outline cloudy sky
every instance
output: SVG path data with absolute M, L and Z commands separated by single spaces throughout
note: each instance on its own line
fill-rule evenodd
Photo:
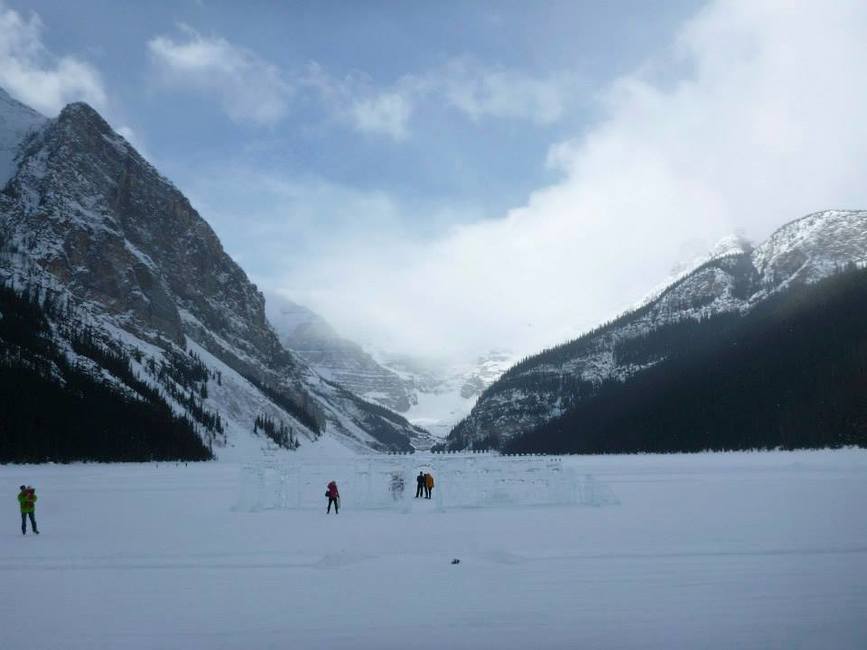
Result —
M 668 276 L 673 266 L 700 253 L 731 232 L 759 240 L 786 221 L 823 208 L 867 208 L 867 4 L 863 0 L 818 2 L 765 0 L 643 2 L 236 2 L 199 1 L 163 3 L 45 0 L 0 0 L 0 82 L 12 95 L 53 117 L 66 101 L 87 100 L 185 192 L 222 238 L 226 249 L 261 288 L 279 292 L 320 312 L 345 335 L 378 349 L 461 358 L 495 347 L 525 354 L 574 336 L 634 303 Z

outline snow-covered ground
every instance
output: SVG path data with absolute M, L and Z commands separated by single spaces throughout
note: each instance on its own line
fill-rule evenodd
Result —
M 230 463 L 134 465 L 0 466 L 0 491 L 7 495 L 4 528 L 0 535 L 0 649 L 393 648 L 867 648 L 867 451 L 816 452 L 572 458 L 566 460 L 613 489 L 621 505 L 597 508 L 576 506 L 508 507 L 437 510 L 434 500 L 414 502 L 411 512 L 344 509 L 337 517 L 316 510 L 235 512 L 241 467 Z M 40 497 L 36 513 L 43 535 L 21 537 L 15 496 L 19 483 L 33 483 Z

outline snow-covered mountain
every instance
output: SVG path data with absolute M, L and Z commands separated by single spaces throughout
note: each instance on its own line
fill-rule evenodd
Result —
M 454 425 L 469 413 L 483 391 L 497 380 L 506 369 L 514 363 L 514 356 L 506 351 L 494 350 L 480 356 L 472 362 L 460 363 L 447 363 L 407 356 L 383 355 L 382 363 L 402 378 L 411 388 L 412 405 L 405 415 L 412 423 L 425 429 L 438 438 L 445 438 Z
M 824 278 L 849 265 L 867 263 L 867 211 L 830 210 L 809 215 L 784 225 L 755 249 L 741 239 L 728 240 L 695 268 L 677 278 L 665 288 L 654 293 L 639 307 L 579 338 L 526 359 L 511 368 L 483 393 L 467 418 L 458 424 L 449 435 L 449 447 L 456 448 L 484 444 L 498 444 L 562 415 L 574 401 L 576 382 L 597 385 L 608 379 L 623 380 L 665 358 L 665 346 L 648 357 L 622 353 L 626 343 L 658 331 L 665 326 L 687 319 L 699 320 L 720 313 L 745 313 L 779 291 Z
M 285 347 L 296 353 L 325 378 L 339 384 L 366 399 L 403 414 L 410 410 L 415 398 L 410 384 L 393 372 L 381 365 L 358 344 L 340 336 L 324 318 L 307 308 L 275 294 L 268 294 L 266 301 L 267 315 Z
M 253 429 L 256 418 L 261 416 L 289 427 L 303 448 L 411 449 L 411 441 L 428 436 L 398 415 L 372 404 L 316 373 L 302 359 L 284 348 L 266 318 L 264 296 L 224 251 L 215 233 L 181 193 L 85 103 L 69 104 L 56 119 L 46 119 L 4 95 L 0 96 L 0 142 L 12 168 L 0 195 L 0 282 L 62 308 L 64 323 L 53 327 L 57 345 L 64 346 L 64 331 L 85 327 L 100 344 L 128 357 L 137 376 L 160 391 L 175 411 L 195 417 L 203 411 L 221 418 L 223 432 L 207 434 L 220 458 L 255 453 L 268 441 Z M 208 377 L 193 396 L 189 387 L 172 379 L 177 373 L 158 371 L 189 355 L 204 363 Z M 109 381 L 124 383 L 105 367 L 93 369 Z
M 459 420 L 469 413 L 482 391 L 493 382 L 514 362 L 514 358 L 506 351 L 491 351 L 468 363 L 450 363 L 410 356 L 367 352 L 358 344 L 339 335 L 325 319 L 308 308 L 275 294 L 268 294 L 266 302 L 266 312 L 284 346 L 296 353 L 322 376 L 341 385 L 368 400 L 400 413 L 412 423 L 427 430 L 435 437 L 443 438 Z

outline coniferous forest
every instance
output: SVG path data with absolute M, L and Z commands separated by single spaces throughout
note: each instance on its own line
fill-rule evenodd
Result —
M 867 270 L 850 269 L 810 286 L 798 287 L 772 297 L 743 316 L 721 315 L 702 321 L 684 321 L 619 346 L 617 354 L 647 359 L 647 350 L 665 349 L 671 353 L 662 361 L 622 382 L 575 386 L 577 397 L 566 414 L 507 442 L 506 452 L 582 453 L 681 452 L 762 448 L 808 448 L 852 445 L 867 446 Z
M 130 360 L 118 351 L 103 348 L 95 343 L 88 332 L 76 330 L 67 333 L 71 346 L 80 359 L 89 359 L 110 370 L 119 383 L 109 383 L 91 368 L 70 361 L 51 336 L 51 326 L 46 315 L 53 307 L 41 303 L 35 296 L 21 295 L 8 288 L 0 288 L 0 402 L 0 462 L 65 462 L 79 460 L 111 461 L 208 460 L 213 456 L 202 440 L 193 421 L 175 415 L 158 391 L 135 376 L 130 367 Z M 209 423 L 215 431 L 221 428 L 217 420 Z M 62 322 L 62 314 L 54 314 L 56 320 Z

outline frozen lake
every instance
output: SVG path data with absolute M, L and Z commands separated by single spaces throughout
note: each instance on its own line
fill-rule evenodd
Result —
M 155 465 L 0 466 L 0 488 L 7 496 L 6 525 L 0 533 L 0 649 L 394 648 L 867 648 L 867 452 L 859 450 L 815 452 L 571 458 L 564 460 L 612 489 L 621 504 L 599 508 L 573 505 L 437 509 L 435 501 L 412 501 L 411 511 L 342 509 L 339 516 L 326 516 L 324 493 L 320 509 L 235 511 L 242 467 L 233 464 Z M 39 495 L 37 518 L 43 535 L 21 537 L 15 496 L 20 483 L 34 484 Z

